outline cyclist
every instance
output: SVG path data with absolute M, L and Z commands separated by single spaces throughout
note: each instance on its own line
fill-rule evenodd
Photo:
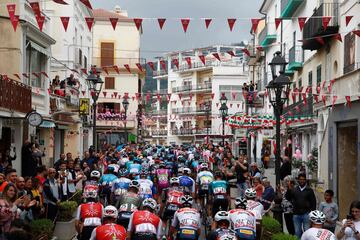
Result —
M 203 163 L 201 164 L 200 165 L 200 171 L 197 175 L 196 181 L 198 192 L 198 199 L 201 201 L 202 205 L 203 206 L 204 206 L 204 202 L 203 202 L 205 194 L 207 196 L 209 188 L 210 183 L 212 182 L 214 178 L 212 173 L 208 170 L 208 165 L 207 163 Z M 208 209 L 208 206 L 205 207 Z
M 181 206 L 180 199 L 184 194 L 179 187 L 179 183 L 180 183 L 179 179 L 180 178 L 174 177 L 170 179 L 170 187 L 163 190 L 162 202 L 163 204 L 162 209 L 165 208 L 163 212 L 163 219 L 166 223 L 168 219 L 169 219 L 173 218 L 174 214 L 179 207 Z
M 209 188 L 209 192 L 213 199 L 212 210 L 212 216 L 214 217 L 217 212 L 221 210 L 223 211 L 227 211 L 228 209 L 229 204 L 230 200 L 229 195 L 230 197 L 230 189 L 229 185 L 226 180 L 222 180 L 223 176 L 222 172 L 216 170 L 215 175 L 215 180 L 210 183 Z
M 81 240 L 86 240 L 90 238 L 92 232 L 96 227 L 101 225 L 101 222 L 103 210 L 103 205 L 97 201 L 98 186 L 94 185 L 85 185 L 83 196 L 86 202 L 79 205 L 77 210 L 76 217 L 75 225 L 76 229 L 79 234 L 78 239 Z
M 102 225 L 97 227 L 92 231 L 91 236 L 91 237 L 86 239 L 95 240 L 114 240 L 112 239 L 121 240 L 125 240 L 127 236 L 126 231 L 126 230 L 123 226 L 116 224 L 115 223 L 118 213 L 117 209 L 113 206 L 109 205 L 110 206 L 105 207 L 103 215 L 103 223 Z
M 256 197 L 256 190 L 252 188 L 249 188 L 245 190 L 245 197 L 247 200 L 247 210 L 252 211 L 254 214 L 256 218 L 256 231 L 257 239 L 260 239 L 261 237 L 261 231 L 262 217 L 264 210 L 264 209 L 263 205 L 259 202 L 255 201 Z
M 233 230 L 229 229 L 230 225 L 230 220 L 228 212 L 224 211 L 220 211 L 216 213 L 215 218 L 216 225 L 216 229 L 210 232 L 206 239 L 209 240 L 216 240 L 220 239 L 233 240 L 237 240 L 239 239 L 235 232 Z
M 311 223 L 311 227 L 302 234 L 301 240 L 320 240 L 324 239 L 329 240 L 336 240 L 336 236 L 331 232 L 328 230 L 323 228 L 323 224 L 325 223 L 326 217 L 324 213 L 320 211 L 316 210 L 315 211 L 311 211 L 309 214 L 309 219 Z
M 194 199 L 195 195 L 195 182 L 193 178 L 189 176 L 191 175 L 191 171 L 190 169 L 185 167 L 185 168 L 182 169 L 182 173 L 183 175 L 179 177 L 180 188 L 181 186 L 186 194 L 191 194 Z M 180 168 L 179 171 L 180 173 Z
M 157 208 L 157 204 L 155 200 L 151 198 L 146 198 L 142 203 L 143 210 L 138 210 L 134 212 L 131 216 L 128 228 L 128 235 L 130 239 L 135 240 L 156 240 L 160 238 L 162 233 L 162 222 L 160 218 L 155 214 Z
M 112 193 L 112 198 L 113 202 L 117 202 L 115 201 L 119 200 L 120 195 L 124 194 L 127 192 L 129 185 L 131 181 L 128 177 L 127 179 L 127 173 L 126 169 L 120 169 L 119 172 L 120 178 L 118 178 L 114 181 L 113 182 L 111 191 Z
M 84 186 L 89 185 L 98 185 L 99 180 L 101 176 L 100 172 L 96 170 L 93 170 L 90 174 L 90 179 L 86 181 Z
M 114 173 L 115 170 L 114 167 L 110 166 L 107 169 L 105 174 L 100 178 L 99 183 L 101 191 L 101 197 L 106 198 L 102 200 L 107 200 L 107 202 L 110 202 L 110 200 L 112 184 L 117 178 L 117 177 Z
M 159 167 L 156 171 L 157 187 L 158 193 L 162 193 L 163 189 L 168 188 L 169 186 L 170 171 L 169 169 L 166 169 L 166 167 L 164 163 L 160 163 L 159 166 Z
M 180 198 L 181 208 L 176 211 L 173 219 L 169 233 L 169 238 L 172 239 L 174 234 L 177 232 L 177 240 L 195 240 L 199 238 L 201 231 L 201 225 L 200 214 L 197 209 L 193 208 L 192 209 L 193 199 L 190 195 L 185 195 Z
M 229 211 L 230 220 L 232 228 L 237 234 L 240 238 L 240 239 L 247 240 L 255 240 L 256 238 L 256 218 L 253 212 L 246 210 L 247 206 L 247 201 L 244 197 L 239 197 L 235 199 L 235 207 L 237 208 Z
M 154 193 L 155 193 L 154 188 L 153 182 L 152 181 L 148 179 L 148 172 L 143 170 L 140 173 L 140 178 L 138 181 L 140 186 L 139 187 L 139 196 L 144 199 L 148 198 L 152 198 Z

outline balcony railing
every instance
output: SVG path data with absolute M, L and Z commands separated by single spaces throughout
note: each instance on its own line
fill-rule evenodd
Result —
M 115 113 L 107 112 L 105 113 L 97 113 L 97 120 L 102 120 L 119 121 L 124 121 L 125 119 L 125 115 L 122 111 L 122 113 Z
M 202 90 L 208 90 L 212 88 L 212 83 L 210 82 L 206 82 L 208 83 L 204 83 L 195 85 L 185 85 L 177 87 L 172 88 L 172 92 L 183 92 L 195 90 L 199 91 Z
M 50 94 L 50 108 L 51 112 L 56 112 L 65 110 L 66 100 L 66 98 L 58 95 L 52 94 Z
M 172 109 L 172 113 L 175 114 L 191 114 L 202 113 L 206 113 L 207 110 L 206 110 L 204 106 L 200 106 L 202 107 L 190 107 L 176 108 Z M 211 112 L 211 108 L 207 111 Z
M 172 135 L 177 135 L 184 136 L 189 135 L 187 136 L 196 135 L 200 135 L 207 134 L 207 129 L 205 128 L 195 128 L 191 129 L 187 128 L 183 127 L 185 128 L 177 129 L 172 129 L 171 132 Z M 209 128 L 209 135 L 211 135 L 211 128 Z
M 205 65 L 201 62 L 197 61 L 192 62 L 191 66 L 190 66 L 186 63 L 181 64 L 178 70 L 175 66 L 173 69 L 174 72 L 180 72 L 189 70 L 202 68 L 209 67 L 216 67 L 220 66 L 235 67 L 242 66 L 243 63 L 241 59 L 237 57 L 233 57 L 232 59 L 222 59 L 222 61 L 221 62 L 217 60 L 206 60 L 206 64 Z
M 356 62 L 354 63 L 344 67 L 343 72 L 344 70 L 344 74 L 346 74 L 350 72 L 354 71 L 360 68 L 360 62 Z
M 299 101 L 294 103 L 285 108 L 284 107 L 283 113 L 285 114 L 283 114 L 285 118 L 296 116 L 296 115 L 301 116 L 309 116 L 313 114 L 313 97 L 312 95 L 306 98 L 306 105 L 304 105 L 304 102 L 302 98 L 301 101 Z
M 339 3 L 322 3 L 315 11 L 311 18 L 305 23 L 303 31 L 303 48 L 310 50 L 316 50 L 322 47 L 322 44 L 316 40 L 316 37 L 322 37 L 325 42 L 331 40 L 333 34 L 337 33 L 339 29 L 338 19 L 339 11 Z M 322 19 L 325 16 L 332 16 L 331 20 L 325 30 L 323 26 Z
M 292 71 L 297 70 L 302 68 L 303 64 L 303 51 L 301 47 L 302 46 L 293 46 L 293 47 L 289 49 L 289 61 L 288 70 Z
M 304 2 L 306 1 L 304 0 L 281 0 L 281 17 L 284 18 L 292 17 L 295 12 L 300 5 Z
M 163 129 L 161 130 L 152 130 L 151 132 L 153 136 L 167 136 L 168 132 L 167 130 Z
M 32 109 L 32 92 L 31 87 L 22 83 L 21 82 L 9 79 L 5 79 L 1 74 L 0 77 L 0 107 L 7 109 L 12 110 L 18 111 L 24 113 L 30 112 Z
M 156 76 L 154 77 L 159 76 L 166 76 L 168 74 L 167 71 L 161 70 L 159 71 L 153 71 L 153 76 Z

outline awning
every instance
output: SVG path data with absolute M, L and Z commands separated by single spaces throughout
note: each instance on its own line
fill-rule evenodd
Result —
M 43 120 L 40 126 L 38 127 L 43 128 L 55 128 L 55 123 L 50 121 Z
M 41 53 L 47 56 L 50 56 L 50 52 L 43 47 L 39 45 L 32 41 L 30 41 L 31 47 Z

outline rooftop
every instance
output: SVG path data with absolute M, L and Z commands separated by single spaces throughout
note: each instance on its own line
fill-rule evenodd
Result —
M 109 18 L 118 18 L 120 22 L 121 21 L 132 22 L 132 19 L 128 18 L 126 12 L 119 11 L 116 9 L 115 11 L 111 11 L 103 9 L 99 8 L 101 9 L 95 9 L 94 8 L 93 13 L 95 20 L 100 21 L 109 21 Z

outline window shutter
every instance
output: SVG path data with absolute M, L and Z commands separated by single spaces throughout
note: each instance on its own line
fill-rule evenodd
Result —
M 105 77 L 105 89 L 115 89 L 115 78 L 113 77 Z
M 114 43 L 101 43 L 101 67 L 106 66 L 113 66 L 114 64 Z

